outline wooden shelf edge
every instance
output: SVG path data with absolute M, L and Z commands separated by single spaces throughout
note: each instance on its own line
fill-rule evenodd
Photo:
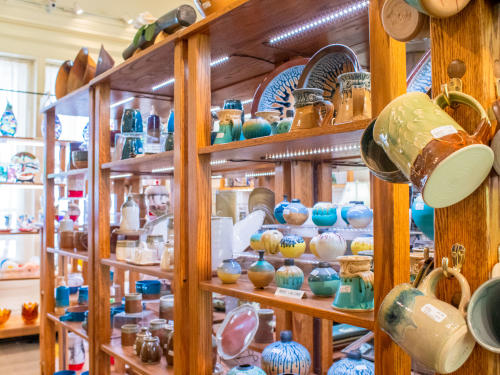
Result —
M 174 151 L 166 151 L 160 153 L 142 156 L 134 158 L 114 161 L 102 164 L 100 169 L 108 169 L 112 172 L 129 173 L 133 173 L 137 172 L 144 173 L 160 173 L 164 174 L 167 172 L 153 172 L 153 169 L 173 167 Z M 138 169 L 141 167 L 147 167 L 142 170 Z M 157 167 L 160 162 L 163 165 Z M 173 174 L 173 170 L 169 172 Z
M 124 261 L 120 261 L 115 259 L 115 254 L 111 254 L 111 258 L 105 258 L 101 259 L 101 264 L 112 267 L 119 268 L 125 270 L 136 272 L 164 279 L 173 280 L 174 275 L 172 271 L 162 271 L 159 266 L 144 266 L 129 264 Z
M 76 259 L 80 259 L 84 261 L 88 262 L 88 252 L 74 251 L 48 247 L 46 251 L 50 253 L 59 254 L 63 256 L 67 256 Z
M 40 279 L 40 275 L 39 273 L 35 274 L 33 274 L 10 272 L 11 273 L 0 272 L 0 281 L 10 281 L 27 280 L 31 280 Z
M 63 327 L 76 334 L 82 338 L 88 341 L 88 336 L 87 334 L 82 327 L 82 323 L 78 322 L 60 321 L 58 316 L 54 314 L 50 313 L 47 313 L 47 318 L 51 320 L 57 324 Z
M 0 339 L 27 336 L 35 335 L 39 334 L 40 328 L 40 324 L 39 319 L 33 324 L 25 324 L 20 315 L 15 315 L 10 317 L 8 321 L 0 327 Z
M 90 87 L 90 83 L 87 84 L 67 94 L 56 101 L 41 109 L 40 111 L 41 113 L 45 113 L 63 103 L 72 101 L 74 98 L 79 96 L 88 92 Z
M 47 178 L 50 179 L 67 178 L 65 177 L 76 175 L 84 175 L 88 173 L 88 169 L 87 168 L 83 168 L 81 169 L 74 169 L 67 171 L 62 172 L 54 173 L 47 175 Z

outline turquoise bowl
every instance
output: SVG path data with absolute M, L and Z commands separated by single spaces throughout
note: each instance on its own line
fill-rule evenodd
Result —
M 337 291 L 340 283 L 340 279 L 337 272 L 332 268 L 328 262 L 320 262 L 316 268 L 312 270 L 308 277 L 308 283 L 310 288 L 314 295 L 324 297 L 330 297 L 334 295 Z
M 261 118 L 254 119 L 250 119 L 246 121 L 243 125 L 243 134 L 246 139 L 250 139 L 255 138 L 267 136 L 271 135 L 272 129 L 271 125 L 265 120 Z
M 302 270 L 298 267 L 294 265 L 294 259 L 285 259 L 284 266 L 280 267 L 276 272 L 275 277 L 275 282 L 278 287 L 282 288 L 298 290 L 300 289 L 303 283 L 304 279 L 304 275 Z
M 431 207 L 425 204 L 420 193 L 414 200 L 411 207 L 411 211 L 412 219 L 417 227 L 425 234 L 429 239 L 434 240 L 434 208 Z

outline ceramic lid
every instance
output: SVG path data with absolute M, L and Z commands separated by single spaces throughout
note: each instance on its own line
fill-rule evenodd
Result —
M 253 340 L 259 324 L 257 311 L 254 307 L 248 304 L 244 304 L 228 313 L 222 324 L 217 332 L 216 337 L 218 353 L 222 358 L 226 360 L 234 358 L 247 349 Z

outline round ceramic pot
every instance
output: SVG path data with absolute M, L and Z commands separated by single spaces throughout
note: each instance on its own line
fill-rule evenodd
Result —
M 341 216 L 344 222 L 348 225 L 349 225 L 349 222 L 347 218 L 347 213 L 350 208 L 355 204 L 363 204 L 363 202 L 353 201 L 351 201 L 347 204 L 342 205 L 341 210 Z
M 266 374 L 271 375 L 276 375 L 286 373 L 291 373 L 299 375 L 308 375 L 311 364 L 311 358 L 309 353 L 305 347 L 296 342 L 292 341 L 292 331 L 282 331 L 280 335 L 280 341 L 271 344 L 264 349 L 262 353 L 262 367 Z
M 306 222 L 309 216 L 309 212 L 305 206 L 301 204 L 299 199 L 292 199 L 291 203 L 286 206 L 283 211 L 283 216 L 287 224 L 294 225 L 301 225 Z
M 374 248 L 373 235 L 369 234 L 362 234 L 354 239 L 351 243 L 351 251 L 353 255 L 357 255 L 361 251 L 365 251 L 369 250 L 373 251 Z
M 425 203 L 420 193 L 414 200 L 411 207 L 411 216 L 415 224 L 429 239 L 434 240 L 434 209 L 426 204 Z
M 371 270 L 371 257 L 351 255 L 338 257 L 337 260 L 340 264 L 340 285 L 332 305 L 336 310 L 355 312 L 372 311 L 374 306 L 374 290 L 373 286 L 374 280 L 373 272 Z
M 251 264 L 251 265 L 248 269 L 248 277 L 252 283 L 256 288 L 263 288 L 267 286 L 272 282 L 274 278 L 275 270 L 271 263 L 267 262 L 264 258 L 265 250 L 259 250 L 259 260 Z
M 470 96 L 458 91 L 450 91 L 447 98 L 442 93 L 433 102 L 425 93 L 415 92 L 402 95 L 390 102 L 381 112 L 376 121 L 373 130 L 373 138 L 378 145 L 382 147 L 389 158 L 422 194 L 424 201 L 430 206 L 436 208 L 447 207 L 460 201 L 475 191 L 488 175 L 493 164 L 494 156 L 493 151 L 487 146 L 492 134 L 490 121 L 486 112 L 479 102 Z M 474 135 L 470 135 L 449 115 L 442 109 L 451 104 L 464 104 L 473 108 L 480 114 L 481 121 Z
M 279 250 L 285 258 L 295 258 L 300 257 L 304 253 L 306 248 L 306 244 L 303 238 L 299 236 L 295 235 L 285 235 L 281 240 L 279 246 Z
M 245 365 L 240 365 L 233 368 L 225 375 L 266 375 L 266 373 L 261 369 L 255 366 L 248 364 L 243 364 Z
M 340 283 L 340 279 L 336 271 L 332 268 L 328 262 L 320 262 L 316 269 L 312 270 L 308 277 L 308 283 L 310 288 L 314 295 L 324 297 L 329 297 L 334 295 L 337 291 Z
M 330 202 L 318 202 L 313 206 L 312 211 L 312 220 L 315 225 L 320 226 L 333 226 L 337 220 L 337 209 L 336 205 Z
M 312 253 L 322 260 L 329 262 L 335 261 L 338 257 L 344 255 L 347 247 L 347 244 L 344 238 L 340 234 L 333 232 L 325 232 L 314 237 L 310 244 L 310 246 Z
M 121 124 L 121 133 L 139 133 L 143 132 L 143 125 L 142 118 L 141 114 L 139 110 L 129 108 L 124 110 L 122 117 Z
M 277 129 L 278 124 L 280 121 L 280 112 L 275 110 L 271 110 L 267 111 L 261 111 L 255 112 L 256 116 L 261 117 L 267 121 L 270 125 L 272 130 L 271 133 L 273 135 L 278 134 Z
M 357 203 L 350 207 L 347 212 L 346 216 L 349 223 L 353 228 L 357 228 L 359 229 L 367 227 L 371 222 L 373 217 L 373 213 L 371 209 L 366 206 L 362 204 Z
M 347 353 L 347 357 L 334 363 L 333 364 L 328 371 L 327 375 L 375 375 L 375 370 L 373 362 L 368 361 L 362 358 L 360 350 L 356 350 Z
M 160 362 L 162 354 L 162 350 L 160 344 L 159 338 L 156 336 L 149 336 L 144 338 L 144 341 L 141 348 L 140 357 L 142 362 L 150 364 L 156 363 Z
M 134 343 L 133 348 L 137 356 L 140 356 L 142 347 L 144 342 L 145 337 L 151 337 L 151 333 L 149 331 L 147 327 L 141 327 L 140 331 L 136 334 L 136 338 Z
M 242 271 L 241 267 L 237 261 L 233 259 L 225 259 L 222 263 L 217 269 L 217 274 L 220 280 L 225 284 L 236 283 L 240 276 Z
M 275 282 L 278 287 L 282 288 L 299 290 L 303 283 L 304 279 L 304 275 L 302 270 L 298 267 L 294 265 L 294 259 L 290 259 L 286 258 L 284 262 L 284 266 L 280 267 L 276 272 L 275 277 Z
M 293 120 L 294 114 L 293 110 L 287 110 L 285 118 L 279 122 L 276 129 L 278 135 L 279 134 L 287 133 L 290 131 Z
M 291 132 L 318 127 L 328 126 L 332 124 L 333 114 L 333 105 L 329 102 L 324 100 L 323 95 L 323 90 L 315 88 L 296 88 L 292 93 L 295 100 L 295 115 L 290 130 Z
M 262 137 L 271 135 L 272 129 L 270 124 L 265 120 L 261 118 L 254 119 L 250 119 L 244 122 L 242 130 L 244 137 L 247 139 Z
M 250 240 L 250 247 L 254 250 L 258 251 L 263 249 L 262 236 L 262 234 L 265 232 L 261 230 L 259 230 L 259 231 L 251 235 Z
M 283 195 L 283 201 L 277 204 L 274 209 L 274 215 L 277 221 L 281 224 L 286 224 L 286 222 L 283 216 L 283 212 L 285 208 L 291 203 L 287 200 L 287 195 Z
M 279 246 L 280 242 L 283 237 L 283 235 L 280 231 L 276 230 L 267 230 L 262 234 L 261 239 L 262 244 L 266 254 L 277 254 L 279 250 Z

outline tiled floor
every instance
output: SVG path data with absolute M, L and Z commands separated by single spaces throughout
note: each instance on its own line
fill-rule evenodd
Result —
M 40 363 L 39 344 L 37 339 L 33 340 L 27 339 L 21 339 L 17 341 L 4 340 L 0 341 L 0 374 L 11 375 L 40 375 Z

